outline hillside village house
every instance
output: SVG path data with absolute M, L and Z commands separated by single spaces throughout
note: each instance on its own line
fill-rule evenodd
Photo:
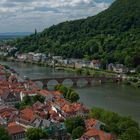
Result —
M 18 114 L 18 110 L 13 107 L 5 105 L 0 105 L 0 123 L 3 127 L 4 126 L 11 122 L 15 121 L 15 117 L 16 118 Z
M 90 63 L 90 68 L 96 69 L 100 69 L 101 65 L 99 60 L 92 60 Z
M 86 68 L 99 69 L 100 67 L 100 61 L 98 60 L 86 61 L 81 59 L 76 61 L 75 62 L 75 67 L 78 68 Z
M 18 56 L 17 54 L 17 59 L 21 61 L 23 61 L 27 60 L 27 54 L 19 54 Z
M 110 63 L 108 66 L 108 70 L 113 71 L 117 73 L 124 73 L 128 72 L 128 69 L 122 64 L 116 64 Z
M 7 130 L 9 134 L 12 138 L 12 140 L 25 140 L 25 128 L 23 126 L 19 125 L 14 122 L 13 122 L 9 124 L 7 128 Z
M 47 58 L 46 54 L 40 53 L 28 52 L 30 53 L 22 54 L 16 54 L 16 56 L 19 61 L 23 61 L 36 62 L 46 62 Z
M 0 90 L 0 105 L 5 104 L 5 105 L 14 106 L 15 104 L 20 102 L 20 99 L 19 94 L 18 94 L 14 92 L 9 90 L 10 89 L 6 89 L 4 90 Z

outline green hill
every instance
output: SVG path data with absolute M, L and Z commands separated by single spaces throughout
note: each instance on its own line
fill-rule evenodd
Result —
M 116 0 L 108 9 L 102 12 L 95 16 L 84 19 L 74 21 L 64 22 L 44 30 L 43 32 L 26 37 L 23 39 L 19 39 L 15 42 L 14 42 L 21 52 L 27 52 L 32 51 L 49 53 L 50 52 L 57 55 L 61 55 L 65 57 L 69 57 L 82 58 L 84 57 L 88 59 L 97 58 L 101 59 L 102 64 L 104 65 L 108 63 L 114 62 L 123 63 L 129 67 L 137 67 L 140 63 L 140 0 Z

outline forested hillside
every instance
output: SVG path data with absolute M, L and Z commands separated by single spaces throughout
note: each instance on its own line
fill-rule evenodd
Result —
M 64 22 L 46 29 L 41 33 L 35 33 L 34 35 L 28 36 L 23 39 L 18 39 L 13 43 L 18 47 L 20 52 L 27 52 L 32 51 L 49 53 L 50 52 L 56 55 L 61 55 L 65 57 L 69 57 L 82 58 L 84 57 L 88 59 L 97 58 L 101 59 L 102 64 L 113 62 L 123 63 L 129 67 L 137 67 L 140 63 L 140 0 L 116 0 L 108 9 L 95 16 L 84 19 L 74 21 Z

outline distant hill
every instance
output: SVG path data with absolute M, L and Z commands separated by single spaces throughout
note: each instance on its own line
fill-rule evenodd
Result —
M 8 32 L 4 33 L 0 33 L 0 40 L 5 40 L 18 38 L 27 36 L 33 34 L 30 32 Z
M 6 32 L 4 33 L 0 33 L 0 36 L 24 36 L 31 35 L 33 33 L 31 32 Z
M 85 58 L 88 59 L 96 58 L 101 60 L 103 67 L 107 63 L 115 62 L 122 63 L 129 67 L 137 67 L 140 63 L 140 0 L 116 0 L 108 9 L 102 12 L 95 16 L 84 19 L 64 22 L 46 29 L 41 33 L 40 33 L 25 37 L 24 39 L 19 39 L 14 43 L 19 49 L 19 51 L 24 52 L 34 51 L 39 52 L 43 52 L 47 53 L 51 52 L 57 55 L 61 55 L 65 57 Z

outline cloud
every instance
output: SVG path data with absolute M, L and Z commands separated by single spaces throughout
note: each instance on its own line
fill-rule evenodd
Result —
M 35 27 L 36 28 L 41 31 L 45 28 L 63 21 L 76 19 L 83 18 L 94 15 L 107 8 L 110 4 L 110 0 L 0 0 L 0 32 L 11 31 L 9 32 L 18 31 L 33 31 Z

